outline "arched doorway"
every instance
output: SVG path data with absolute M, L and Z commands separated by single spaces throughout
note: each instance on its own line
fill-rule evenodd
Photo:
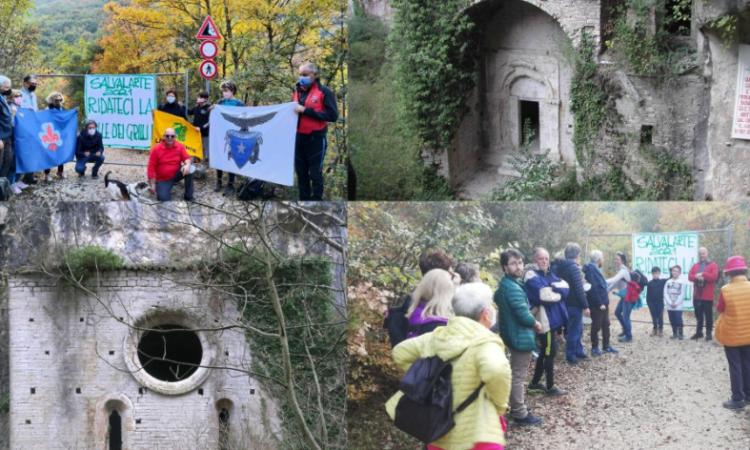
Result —
M 463 119 L 456 136 L 455 151 L 450 155 L 451 177 L 454 186 L 468 183 L 484 185 L 473 187 L 474 194 L 488 191 L 495 187 L 506 177 L 517 175 L 512 166 L 513 158 L 524 143 L 524 123 L 533 136 L 527 145 L 532 152 L 547 152 L 552 160 L 575 164 L 575 151 L 572 143 L 573 131 L 573 117 L 570 111 L 570 88 L 573 75 L 575 51 L 570 37 L 556 19 L 538 7 L 522 0 L 492 1 L 477 1 L 467 12 L 476 21 L 481 37 L 480 42 L 481 52 L 477 85 L 469 103 L 469 112 Z

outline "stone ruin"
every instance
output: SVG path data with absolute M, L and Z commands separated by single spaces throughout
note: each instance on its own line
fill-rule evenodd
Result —
M 674 38 L 690 49 L 693 62 L 689 69 L 675 75 L 665 82 L 657 77 L 636 75 L 628 67 L 623 56 L 606 47 L 612 37 L 615 12 L 626 2 L 621 0 L 473 0 L 464 12 L 476 19 L 480 34 L 477 83 L 466 100 L 466 111 L 456 132 L 452 149 L 439 155 L 443 172 L 462 198 L 480 198 L 496 187 L 518 175 L 511 163 L 521 143 L 524 122 L 530 123 L 536 137 L 531 143 L 532 151 L 548 151 L 550 158 L 580 171 L 605 172 L 608 167 L 602 161 L 618 161 L 626 175 L 637 184 L 646 184 L 643 158 L 638 146 L 646 144 L 693 169 L 694 191 L 685 195 L 694 199 L 738 200 L 750 196 L 750 179 L 741 175 L 750 169 L 750 139 L 732 138 L 735 105 L 739 98 L 738 85 L 739 44 L 750 44 L 747 38 L 750 27 L 750 2 L 743 0 L 693 0 L 689 17 Z M 571 83 L 575 68 L 573 56 L 584 32 L 596 40 L 598 70 L 617 94 L 612 94 L 619 123 L 602 134 L 595 146 L 599 157 L 593 167 L 581 167 L 573 145 L 574 117 L 571 111 Z M 725 40 L 711 23 L 728 15 L 737 16 L 737 24 L 733 39 Z M 364 1 L 365 10 L 391 21 L 389 1 Z M 652 11 L 649 18 L 652 31 L 665 19 Z M 667 8 L 676 2 L 667 0 Z
M 7 277 L 0 284 L 0 395 L 10 392 L 10 415 L 0 414 L 0 448 L 93 449 L 277 448 L 282 431 L 278 401 L 263 384 L 249 374 L 253 356 L 243 330 L 232 327 L 241 315 L 235 301 L 227 301 L 220 291 L 201 284 L 194 268 L 219 251 L 219 246 L 206 232 L 232 240 L 231 215 L 197 208 L 170 206 L 145 206 L 124 202 L 105 203 L 66 203 L 30 211 L 0 209 L 0 265 Z M 91 292 L 67 285 L 39 271 L 39 267 L 54 267 L 58 249 L 93 244 L 113 251 L 125 259 L 125 266 L 119 270 L 100 273 Z M 336 303 L 343 309 L 344 274 L 341 255 L 309 232 L 276 234 L 274 247 L 288 256 L 317 255 L 331 257 Z M 330 205 L 313 208 L 322 214 L 315 224 L 333 242 L 345 244 L 343 207 Z M 267 205 L 288 231 L 304 231 L 305 225 L 293 220 L 283 205 Z M 167 361 L 150 361 L 147 355 L 164 354 Z M 327 213 L 343 222 L 325 219 Z

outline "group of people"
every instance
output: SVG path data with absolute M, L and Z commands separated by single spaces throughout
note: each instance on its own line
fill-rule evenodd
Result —
M 505 250 L 499 255 L 503 276 L 496 291 L 480 281 L 478 267 L 462 263 L 454 267 L 453 260 L 441 250 L 430 250 L 421 255 L 419 263 L 423 276 L 413 293 L 405 298 L 402 306 L 390 309 L 385 324 L 394 347 L 393 359 L 405 371 L 419 359 L 436 355 L 453 366 L 453 404 L 466 407 L 454 417 L 455 426 L 443 436 L 429 445 L 428 449 L 470 448 L 486 450 L 503 449 L 506 425 L 505 412 L 519 426 L 540 424 L 542 419 L 531 414 L 525 400 L 526 392 L 542 392 L 554 397 L 567 394 L 554 383 L 554 364 L 558 335 L 565 335 L 565 358 L 572 366 L 589 357 L 582 344 L 584 315 L 591 318 L 591 357 L 618 352 L 611 344 L 609 314 L 610 293 L 620 297 L 615 314 L 623 329 L 618 341 L 625 343 L 633 341 L 630 315 L 645 285 L 648 290 L 647 300 L 653 321 L 652 336 L 662 336 L 664 308 L 668 311 L 675 340 L 682 337 L 682 310 L 685 285 L 680 281 L 681 267 L 670 267 L 670 278 L 662 278 L 659 267 L 652 268 L 652 281 L 644 283 L 629 269 L 625 253 L 616 253 L 617 272 L 611 277 L 606 278 L 602 270 L 603 252 L 592 250 L 588 263 L 581 265 L 581 246 L 570 242 L 552 262 L 548 250 L 540 247 L 533 250 L 532 264 L 524 264 L 524 255 L 516 249 Z M 731 256 L 722 270 L 729 281 L 723 288 L 716 307 L 720 314 L 716 324 L 716 338 L 724 347 L 729 366 L 732 397 L 722 405 L 730 409 L 740 409 L 750 402 L 750 282 L 747 278 L 747 266 L 742 256 Z M 719 277 L 719 264 L 710 260 L 707 249 L 700 248 L 698 261 L 690 270 L 688 280 L 693 283 L 697 330 L 692 339 L 712 340 L 714 291 Z M 400 392 L 387 401 L 386 410 L 392 418 L 396 418 L 398 402 L 404 394 Z M 537 360 L 530 383 L 526 384 L 529 365 L 534 354 Z M 477 387 L 481 394 L 467 406 L 462 404 Z
M 317 66 L 309 61 L 299 66 L 299 76 L 291 99 L 298 103 L 294 111 L 299 115 L 295 146 L 295 166 L 300 200 L 322 200 L 324 188 L 323 168 L 327 147 L 327 125 L 338 120 L 338 110 L 335 96 L 331 90 L 320 83 Z M 7 178 L 12 192 L 17 195 L 29 186 L 38 182 L 33 174 L 15 173 L 15 153 L 24 149 L 13 149 L 13 119 L 18 109 L 24 108 L 39 111 L 39 104 L 35 93 L 38 81 L 32 74 L 23 78 L 23 87 L 19 90 L 12 89 L 12 81 L 7 77 L 0 75 L 0 178 Z M 184 200 L 193 200 L 193 172 L 192 159 L 187 153 L 183 144 L 178 141 L 176 131 L 170 128 L 165 131 L 159 142 L 152 147 L 147 168 L 147 177 L 152 190 L 160 201 L 171 201 L 171 190 L 175 184 L 183 180 L 185 185 Z M 188 109 L 178 101 L 177 89 L 168 89 L 165 93 L 165 101 L 158 106 L 158 110 L 186 119 L 192 115 L 192 124 L 200 131 L 206 160 L 209 153 L 209 116 L 214 106 L 210 103 L 208 92 L 198 93 L 194 107 Z M 98 172 L 105 160 L 103 139 L 95 121 L 87 120 L 78 136 L 75 170 L 80 177 L 84 177 L 87 164 L 93 164 L 91 175 L 94 179 L 98 178 Z M 221 83 L 222 98 L 214 105 L 230 106 L 245 106 L 244 102 L 237 98 L 237 85 L 228 80 Z M 224 186 L 224 173 L 218 169 L 215 192 L 223 192 L 226 196 L 235 194 L 235 174 L 229 173 Z M 65 97 L 59 92 L 52 92 L 46 98 L 46 109 L 64 109 Z M 58 165 L 56 173 L 59 179 L 65 178 L 64 165 Z M 43 181 L 49 182 L 51 169 L 45 169 Z

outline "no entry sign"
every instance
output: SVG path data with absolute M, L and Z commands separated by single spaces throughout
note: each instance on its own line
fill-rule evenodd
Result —
M 203 59 L 214 59 L 218 53 L 218 47 L 216 42 L 211 40 L 206 40 L 201 43 L 200 48 L 200 53 Z

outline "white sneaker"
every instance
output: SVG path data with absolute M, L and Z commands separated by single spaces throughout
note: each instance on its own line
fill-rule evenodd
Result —
M 15 183 L 11 185 L 11 191 L 16 195 L 20 195 L 22 192 L 20 188 L 19 188 Z
M 28 188 L 29 186 L 29 185 L 21 181 L 17 181 L 15 184 L 16 186 L 22 190 Z

